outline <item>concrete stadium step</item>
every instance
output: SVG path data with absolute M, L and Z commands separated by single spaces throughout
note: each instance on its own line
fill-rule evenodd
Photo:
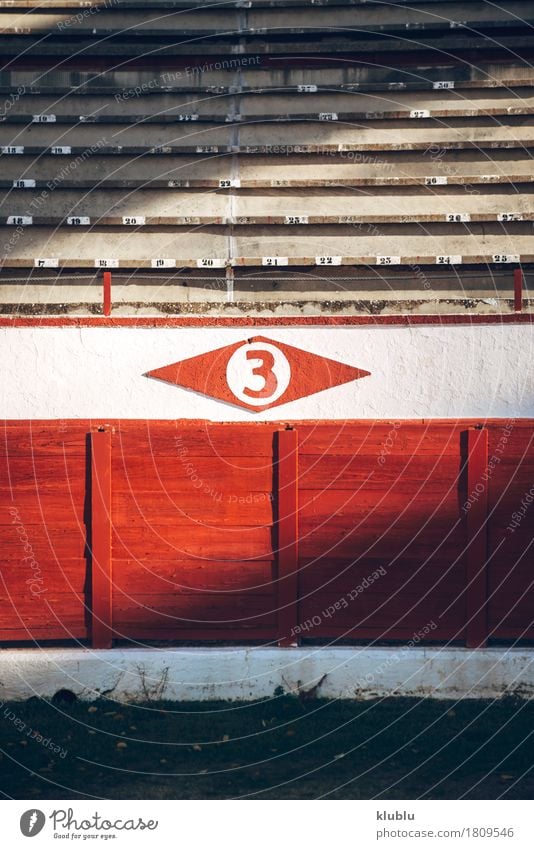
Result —
M 217 9 L 248 9 L 277 8 L 287 9 L 305 7 L 312 9 L 318 6 L 331 7 L 354 6 L 359 7 L 369 5 L 369 0 L 321 0 L 320 5 L 313 0 L 217 0 Z M 140 8 L 145 9 L 173 9 L 202 10 L 206 4 L 200 0 L 155 0 L 103 0 L 99 7 L 108 7 L 130 9 Z M 419 3 L 412 0 L 396 0 L 396 2 L 387 2 L 388 7 L 399 7 L 408 6 L 417 8 L 422 5 L 430 7 L 440 5 L 446 8 L 450 5 L 457 4 L 458 0 L 423 0 Z M 48 8 L 58 10 L 83 7 L 84 0 L 43 0 L 39 4 L 39 8 Z M 35 8 L 34 0 L 0 0 L 0 8 Z
M 159 229 L 150 230 L 127 227 L 120 233 L 97 227 L 88 230 L 38 227 L 2 228 L 0 246 L 4 268 L 163 268 L 167 267 L 222 268 L 232 265 L 253 267 L 363 265 L 385 266 L 408 265 L 458 266 L 485 263 L 505 264 L 532 263 L 534 259 L 531 224 L 519 222 L 513 225 L 513 232 L 504 232 L 502 225 L 471 225 L 468 234 L 464 225 L 435 224 L 373 227 L 351 226 L 295 227 L 289 232 L 287 227 L 242 227 L 229 229 L 205 226 L 201 230 L 178 228 L 165 234 Z
M 534 119 L 518 116 L 499 121 L 491 118 L 466 118 L 383 121 L 377 120 L 350 122 L 326 120 L 281 121 L 275 122 L 253 121 L 232 126 L 191 121 L 177 121 L 171 125 L 151 122 L 101 125 L 83 121 L 74 126 L 59 124 L 56 120 L 39 121 L 15 127 L 5 122 L 0 124 L 0 145 L 3 153 L 10 153 L 5 148 L 29 147 L 38 150 L 54 147 L 59 154 L 62 147 L 80 148 L 95 153 L 133 153 L 151 150 L 163 154 L 186 152 L 205 153 L 234 152 L 285 155 L 289 153 L 323 153 L 353 151 L 443 150 L 521 148 L 534 146 Z
M 274 189 L 254 192 L 242 190 L 231 197 L 226 193 L 215 191 L 183 191 L 178 194 L 147 189 L 137 191 L 100 189 L 79 192 L 57 188 L 41 203 L 39 190 L 28 190 L 24 192 L 0 191 L 1 224 L 12 226 L 53 225 L 76 226 L 182 226 L 202 224 L 267 225 L 297 225 L 440 222 L 452 223 L 534 221 L 534 186 L 525 186 L 520 195 L 514 186 L 483 186 L 477 195 L 467 194 L 462 187 L 435 192 L 422 188 L 404 190 L 396 188 L 374 191 L 339 189 L 335 191 L 306 189 L 280 192 Z
M 141 36 L 135 29 L 122 37 L 105 32 L 95 33 L 90 37 L 76 36 L 74 52 L 72 34 L 66 33 L 51 37 L 48 32 L 43 37 L 38 34 L 0 34 L 0 52 L 7 57 L 14 57 L 18 65 L 26 54 L 37 57 L 41 63 L 44 57 L 62 56 L 72 64 L 76 58 L 110 61 L 111 56 L 117 65 L 121 56 L 144 63 L 181 58 L 189 65 L 202 66 L 218 60 L 210 57 L 240 56 L 244 58 L 281 58 L 294 64 L 296 55 L 300 66 L 320 55 L 330 62 L 334 56 L 350 59 L 369 60 L 378 54 L 387 54 L 389 67 L 413 61 L 414 57 L 427 55 L 431 64 L 434 55 L 445 55 L 449 58 L 465 56 L 472 62 L 497 53 L 505 59 L 531 56 L 534 49 L 534 38 L 531 20 L 529 28 L 516 18 L 519 35 L 510 27 L 504 29 L 504 34 L 498 29 L 487 31 L 498 33 L 498 42 L 471 27 L 455 27 L 447 20 L 447 28 L 430 33 L 423 40 L 421 32 L 417 39 L 404 37 L 405 30 L 389 34 L 383 39 L 368 33 L 366 39 L 362 39 L 348 29 L 336 34 L 316 32 L 315 38 L 296 37 L 291 41 L 286 35 L 277 39 L 259 34 L 255 36 L 239 35 L 227 36 L 226 40 L 191 36 L 178 43 L 176 33 L 166 40 L 163 35 Z
M 119 123 L 140 120 L 144 122 L 187 121 L 231 122 L 252 120 L 317 119 L 346 121 L 427 119 L 523 115 L 534 114 L 534 87 L 522 87 L 516 90 L 504 89 L 463 93 L 453 89 L 421 93 L 389 92 L 382 95 L 357 93 L 320 92 L 309 98 L 292 92 L 282 94 L 274 89 L 267 89 L 257 93 L 206 93 L 202 95 L 145 91 L 138 94 L 135 89 L 128 89 L 111 96 L 68 92 L 59 97 L 53 94 L 23 94 L 6 117 L 7 121 L 33 122 L 64 121 L 77 124 L 82 115 L 85 121 Z
M 145 94 L 161 91 L 234 93 L 245 92 L 294 90 L 309 97 L 319 91 L 409 91 L 426 90 L 439 91 L 471 89 L 506 88 L 534 85 L 534 71 L 531 67 L 503 63 L 479 61 L 476 67 L 465 62 L 460 64 L 451 57 L 437 57 L 432 67 L 426 62 L 415 62 L 406 68 L 395 68 L 367 65 L 357 58 L 344 62 L 342 67 L 275 67 L 272 58 L 231 56 L 192 67 L 139 69 L 111 69 L 104 71 L 75 69 L 48 69 L 44 66 L 36 70 L 6 69 L 0 71 L 0 92 L 9 93 L 20 88 L 24 93 L 54 93 L 58 95 L 94 93 L 137 93 L 136 88 Z M 490 96 L 488 92 L 481 92 L 481 96 Z M 517 93 L 522 96 L 520 87 Z
M 352 30 L 357 34 L 404 31 L 416 28 L 418 32 L 448 29 L 513 27 L 534 21 L 534 10 L 528 0 L 502 0 L 500 5 L 474 0 L 467 4 L 463 2 L 450 2 L 444 16 L 434 4 L 416 3 L 410 6 L 397 6 L 390 4 L 364 4 L 356 8 L 339 6 L 333 17 L 331 9 L 312 4 L 305 8 L 299 7 L 219 9 L 213 5 L 191 11 L 155 8 L 150 11 L 145 7 L 138 9 L 118 8 L 112 3 L 95 8 L 96 13 L 84 7 L 77 15 L 61 10 L 61 4 L 55 10 L 31 9 L 21 14 L 3 10 L 0 15 L 0 32 L 6 34 L 23 34 L 46 33 L 74 36 L 80 34 L 124 34 L 128 37 L 148 35 L 163 36 L 167 38 L 207 35 L 214 39 L 225 38 L 228 34 L 279 37 L 286 34 L 304 34 L 309 38 L 315 29 L 318 33 Z
M 534 180 L 534 161 L 522 150 L 498 150 L 490 155 L 476 150 L 443 152 L 438 148 L 429 148 L 426 153 L 401 152 L 376 155 L 349 151 L 344 154 L 326 151 L 318 155 L 285 154 L 283 150 L 271 156 L 210 154 L 203 156 L 155 156 L 146 151 L 141 155 L 108 157 L 100 152 L 91 155 L 87 150 L 79 155 L 47 155 L 37 156 L 5 154 L 1 156 L 0 187 L 20 190 L 23 195 L 29 189 L 85 188 L 96 190 L 118 188 L 153 188 L 174 189 L 197 188 L 233 190 L 257 188 L 392 186 L 422 186 L 433 194 L 448 186 L 463 186 L 466 194 L 476 195 L 480 187 L 502 184 L 529 183 Z

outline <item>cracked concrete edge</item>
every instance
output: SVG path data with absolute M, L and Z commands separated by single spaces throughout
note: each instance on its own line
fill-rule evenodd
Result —
M 393 696 L 434 698 L 438 699 L 477 698 L 493 699 L 511 695 L 523 698 L 534 698 L 534 648 L 495 648 L 471 650 L 462 648 L 408 648 L 400 647 L 374 647 L 226 648 L 114 649 L 106 651 L 82 649 L 5 649 L 0 656 L 0 701 L 19 701 L 34 697 L 50 699 L 60 690 L 68 690 L 81 700 L 91 701 L 104 697 L 121 702 L 143 702 L 164 699 L 176 701 L 254 700 L 289 693 L 300 698 L 359 699 Z

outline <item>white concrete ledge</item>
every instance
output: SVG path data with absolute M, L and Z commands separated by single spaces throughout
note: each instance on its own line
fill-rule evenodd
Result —
M 52 698 L 60 689 L 68 690 L 83 700 L 94 700 L 102 695 L 125 702 L 165 699 L 181 701 L 248 700 L 272 697 L 275 691 L 326 698 L 356 699 L 389 696 L 448 698 L 497 698 L 511 694 L 527 698 L 534 697 L 534 650 L 496 648 L 473 650 L 461 648 L 406 648 L 388 647 L 219 648 L 117 649 L 102 652 L 85 649 L 9 649 L 0 652 L 0 701 L 21 700 L 34 696 Z

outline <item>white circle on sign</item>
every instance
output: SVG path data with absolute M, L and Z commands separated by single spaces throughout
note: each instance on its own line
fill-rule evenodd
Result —
M 254 406 L 266 406 L 278 400 L 286 390 L 289 385 L 291 377 L 291 368 L 288 360 L 284 353 L 274 345 L 261 342 L 243 344 L 233 353 L 228 362 L 226 372 L 226 379 L 229 388 L 237 399 Z

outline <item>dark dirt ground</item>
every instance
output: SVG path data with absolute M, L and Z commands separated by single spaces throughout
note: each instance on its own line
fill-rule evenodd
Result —
M 123 705 L 105 699 L 92 704 L 80 701 L 51 703 L 39 699 L 0 705 L 0 792 L 4 798 L 27 799 L 224 799 L 231 798 L 282 799 L 412 799 L 421 798 L 448 799 L 531 799 L 534 794 L 534 703 L 510 697 L 493 702 L 466 700 L 455 702 L 395 698 L 358 702 L 310 701 L 283 695 L 265 701 L 244 703 L 186 703 L 152 702 L 141 705 Z M 52 745 L 63 749 L 55 754 Z

